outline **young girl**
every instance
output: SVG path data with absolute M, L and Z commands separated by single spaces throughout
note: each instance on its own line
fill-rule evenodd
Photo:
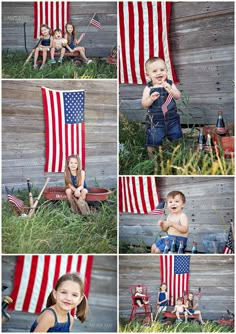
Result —
M 79 155 L 70 155 L 66 162 L 65 170 L 64 174 L 65 178 L 66 194 L 69 201 L 71 205 L 71 210 L 75 213 L 80 213 L 81 210 L 84 215 L 90 211 L 88 206 L 86 202 L 85 203 L 86 196 L 88 192 L 87 186 L 85 180 L 85 171 L 81 169 L 81 161 Z M 84 212 L 82 211 L 84 208 Z
M 68 23 L 66 23 L 65 30 L 66 32 L 64 37 L 67 39 L 67 43 L 69 47 L 68 49 L 73 52 L 78 51 L 80 52 L 80 55 L 83 61 L 87 64 L 91 63 L 92 61 L 87 58 L 85 52 L 85 48 L 83 47 L 77 46 L 81 41 L 84 38 L 85 34 L 83 34 L 78 38 L 80 39 L 76 39 L 75 26 L 70 22 Z
M 185 303 L 187 310 L 189 313 L 190 314 L 197 314 L 200 322 L 202 324 L 204 324 L 204 320 L 203 322 L 200 310 L 195 310 L 198 305 L 198 303 L 195 303 L 194 305 L 194 294 L 190 292 L 189 293 L 187 297 L 187 299 Z
M 43 51 L 43 59 L 42 64 L 40 68 L 40 70 L 44 68 L 47 58 L 47 51 L 51 51 L 50 50 L 52 47 L 53 42 L 53 38 L 51 35 L 51 30 L 48 25 L 44 24 L 43 23 L 40 27 L 41 34 L 40 38 L 41 40 L 38 47 L 35 49 L 34 58 L 34 69 L 38 69 L 37 62 L 39 54 L 39 51 Z
M 70 311 L 76 308 L 76 316 L 81 322 L 85 321 L 88 311 L 88 302 L 86 297 L 84 294 L 84 285 L 80 277 L 77 273 L 69 273 L 60 277 L 56 284 L 55 288 L 49 295 L 47 300 L 46 307 L 40 314 L 31 327 L 30 332 L 70 332 L 74 322 L 74 318 L 71 316 Z
M 160 286 L 160 291 L 158 292 L 157 305 L 157 314 L 161 312 L 165 311 L 168 305 L 168 300 L 167 289 L 167 285 L 164 283 L 163 282 Z

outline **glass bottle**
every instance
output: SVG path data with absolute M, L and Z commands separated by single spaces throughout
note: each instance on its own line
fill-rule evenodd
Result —
M 178 250 L 178 254 L 183 254 L 184 253 L 184 249 L 183 240 L 180 240 L 180 242 Z
M 226 134 L 226 129 L 223 117 L 222 113 L 223 114 L 222 110 L 221 112 L 220 110 L 218 113 L 218 118 L 216 124 L 216 133 L 221 136 L 225 136 Z
M 204 129 L 200 128 L 199 133 L 197 145 L 197 149 L 199 150 L 203 150 L 204 140 L 203 130 Z
M 163 252 L 164 254 L 168 254 L 169 250 L 169 240 L 165 240 L 165 247 Z
M 191 253 L 193 254 L 197 254 L 197 242 L 193 242 L 192 244 L 192 248 Z
M 172 242 L 171 246 L 170 253 L 174 253 L 173 254 L 177 252 L 176 238 L 174 236 Z
M 212 150 L 211 136 L 208 132 L 206 139 L 206 141 L 204 147 L 204 151 L 208 153 L 209 152 Z

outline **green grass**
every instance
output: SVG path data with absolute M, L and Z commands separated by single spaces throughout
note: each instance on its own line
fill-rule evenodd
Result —
M 196 321 L 186 323 L 188 324 L 182 323 L 174 323 L 171 325 L 167 325 L 163 323 L 159 322 L 154 322 L 150 325 L 143 325 L 140 321 L 136 320 L 129 323 L 122 318 L 120 321 L 120 327 L 119 332 L 130 332 L 135 333 L 140 332 L 158 333 L 162 332 L 169 333 L 169 332 L 174 333 L 178 332 L 185 333 L 202 333 L 200 332 L 207 333 L 211 332 L 213 333 L 217 333 L 234 332 L 233 327 L 220 325 L 215 321 L 207 321 L 205 325 L 201 325 Z
M 144 242 L 145 241 L 140 240 L 136 240 L 138 241 L 134 243 L 136 244 L 130 243 L 128 243 L 124 241 L 120 240 L 119 243 L 119 253 L 124 254 L 140 254 L 149 253 L 151 252 L 150 247 L 147 247 Z
M 2 57 L 2 78 L 26 78 L 30 79 L 33 78 L 37 79 L 42 78 L 55 78 L 72 79 L 70 78 L 79 79 L 106 79 L 117 78 L 117 69 L 116 65 L 109 64 L 104 60 L 97 58 L 93 58 L 93 63 L 79 67 L 70 60 L 66 60 L 62 65 L 58 64 L 59 63 L 52 65 L 48 62 L 43 70 L 33 70 L 33 56 L 24 68 L 23 65 L 28 56 L 26 53 L 18 52 L 3 52 Z
M 194 135 L 194 130 L 190 128 L 186 131 L 182 139 L 174 143 L 167 140 L 167 139 L 163 142 L 163 146 L 155 151 L 153 160 L 149 160 L 145 144 L 145 126 L 138 122 L 129 121 L 124 116 L 120 120 L 120 136 L 119 140 L 122 145 L 119 156 L 119 173 L 122 175 L 202 175 L 234 175 L 234 158 L 225 159 L 221 150 L 218 155 L 213 151 L 210 153 L 200 152 L 196 150 L 196 135 Z
M 101 202 L 96 212 L 86 215 L 79 215 L 71 212 L 67 201 L 46 201 L 42 200 L 35 216 L 30 219 L 17 216 L 14 214 L 11 205 L 7 202 L 3 200 L 2 207 L 2 252 L 10 254 L 31 253 L 48 253 L 52 254 L 65 253 L 69 254 L 100 253 L 117 253 L 117 247 L 116 198 L 116 194 L 113 194 L 109 196 L 110 202 Z M 23 200 L 27 204 L 27 192 L 19 192 L 14 194 Z

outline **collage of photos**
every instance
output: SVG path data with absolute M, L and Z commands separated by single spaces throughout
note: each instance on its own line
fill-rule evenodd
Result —
M 2 333 L 55 332 L 94 333 L 222 333 L 235 332 L 235 258 L 234 253 L 235 231 L 234 78 L 234 31 L 235 1 L 125 1 L 121 0 L 55 1 L 3 1 L 1 3 L 1 91 L 2 175 L 1 235 Z

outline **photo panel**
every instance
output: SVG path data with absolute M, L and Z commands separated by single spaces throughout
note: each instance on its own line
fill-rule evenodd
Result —
M 31 327 L 35 325 L 35 321 L 39 318 L 40 313 L 45 309 L 47 299 L 49 304 L 48 307 L 54 308 L 55 305 L 50 305 L 49 296 L 52 290 L 55 289 L 60 292 L 60 288 L 66 296 L 64 300 L 61 301 L 57 294 L 55 297 L 57 308 L 59 302 L 74 318 L 74 323 L 71 332 L 117 332 L 117 256 L 69 255 L 26 255 L 12 256 L 4 255 L 2 258 L 2 278 L 3 310 L 3 319 L 2 332 L 29 332 Z M 83 286 L 83 292 L 86 297 L 89 310 L 83 323 L 77 318 L 74 309 L 70 310 L 73 300 L 70 294 L 71 292 L 80 294 L 81 286 Z M 82 312 L 83 306 L 81 305 L 80 311 Z
M 74 81 L 56 80 L 31 80 L 9 81 L 5 79 L 2 83 L 2 188 L 4 198 L 2 214 L 2 251 L 9 254 L 30 253 L 116 253 L 117 237 L 116 213 L 117 209 L 116 193 L 117 183 L 117 85 L 116 80 L 78 80 Z M 86 204 L 83 200 L 83 193 L 75 194 L 70 198 L 66 192 L 67 182 L 73 182 L 67 180 L 70 157 L 75 155 L 74 159 L 78 166 L 77 171 L 84 171 L 86 184 L 83 189 L 87 189 L 85 194 Z M 30 207 L 27 179 L 29 179 L 31 193 L 33 197 L 33 211 Z M 10 193 L 7 197 L 7 189 Z M 45 184 L 49 177 L 49 182 Z

